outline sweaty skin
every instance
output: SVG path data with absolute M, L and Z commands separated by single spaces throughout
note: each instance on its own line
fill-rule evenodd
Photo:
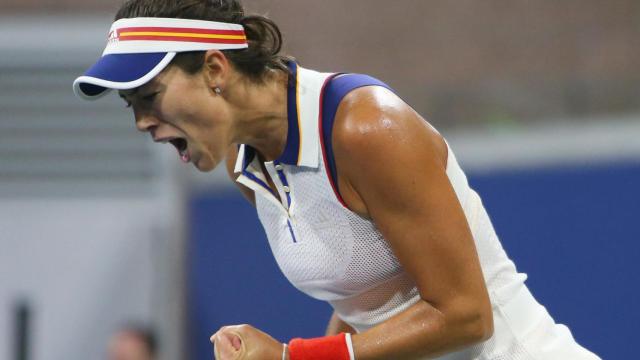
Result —
M 365 87 L 353 91 L 344 98 L 338 109 L 333 134 L 333 142 L 340 192 L 349 209 L 374 222 L 390 245 L 405 270 L 415 281 L 422 300 L 401 313 L 363 333 L 352 335 L 355 355 L 357 360 L 398 359 L 411 359 L 440 356 L 484 340 L 491 336 L 493 331 L 492 309 L 472 236 L 463 211 L 446 174 L 447 147 L 441 136 L 421 117 L 393 93 L 380 87 Z M 353 330 L 334 314 L 327 329 L 328 335 Z M 229 151 L 227 168 L 234 179 L 232 166 L 237 155 L 234 148 Z M 249 189 L 239 185 L 242 192 L 251 201 L 254 195 Z M 244 329 L 248 334 L 258 330 L 249 327 Z
M 344 99 L 338 110 L 334 132 L 334 148 L 339 177 L 339 188 L 348 207 L 357 213 L 372 220 L 388 242 L 404 269 L 415 281 L 422 300 L 405 311 L 365 332 L 352 336 L 356 359 L 406 359 L 438 356 L 487 339 L 493 332 L 492 309 L 472 235 L 460 204 L 446 174 L 447 148 L 441 136 L 421 117 L 389 90 L 377 87 L 356 89 Z
M 276 71 L 267 73 L 263 82 L 251 81 L 236 71 L 223 53 L 217 50 L 208 50 L 206 54 L 203 69 L 194 74 L 188 74 L 176 66 L 169 66 L 148 83 L 131 91 L 119 91 L 120 95 L 133 110 L 137 129 L 149 133 L 155 141 L 178 137 L 187 140 L 190 162 L 201 171 L 210 171 L 223 161 L 229 148 L 234 144 L 242 143 L 250 144 L 266 157 L 275 158 L 280 154 L 286 140 L 287 124 L 286 93 L 287 75 Z M 215 87 L 222 89 L 220 94 L 214 92 Z
M 334 156 L 337 164 L 339 189 L 349 209 L 373 221 L 384 236 L 407 273 L 414 279 L 422 299 L 407 310 L 365 332 L 352 336 L 356 359 L 408 359 L 443 354 L 488 338 L 492 332 L 492 312 L 474 243 L 466 219 L 446 174 L 447 149 L 442 137 L 408 106 L 390 91 L 376 87 L 363 87 L 345 96 L 338 109 L 333 134 Z M 286 74 L 276 71 L 269 71 L 262 82 L 251 81 L 238 73 L 220 50 L 206 51 L 204 68 L 196 74 L 189 74 L 171 65 L 150 82 L 134 91 L 119 93 L 133 108 L 138 130 L 149 132 L 156 142 L 177 136 L 186 139 L 190 161 L 201 171 L 211 171 L 230 151 L 227 168 L 232 171 L 237 144 L 247 144 L 255 148 L 263 160 L 275 160 L 283 151 L 287 133 Z M 220 359 L 281 359 L 282 344 L 266 334 L 248 325 L 221 328 L 212 338 Z M 254 194 L 241 187 L 246 197 L 253 202 Z M 332 331 L 349 328 L 339 324 Z M 221 95 L 213 91 L 217 86 L 222 89 Z

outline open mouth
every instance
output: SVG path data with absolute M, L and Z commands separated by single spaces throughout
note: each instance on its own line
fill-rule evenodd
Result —
M 190 155 L 188 151 L 188 143 L 186 139 L 182 138 L 174 138 L 169 140 L 169 141 L 177 150 L 182 161 L 186 163 L 190 161 Z

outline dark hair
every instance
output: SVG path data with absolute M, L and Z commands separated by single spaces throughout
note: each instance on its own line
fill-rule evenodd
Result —
M 262 81 L 266 72 L 271 69 L 281 70 L 288 73 L 287 62 L 293 59 L 279 54 L 282 47 L 282 36 L 278 27 L 272 20 L 260 15 L 245 15 L 242 4 L 237 0 L 128 0 L 121 7 L 115 16 L 115 20 L 124 18 L 149 17 L 180 18 L 223 22 L 240 24 L 244 26 L 249 46 L 247 49 L 233 50 L 224 50 L 223 52 L 237 70 L 251 79 L 258 82 Z M 204 51 L 178 53 L 171 63 L 191 74 L 198 72 L 204 64 Z

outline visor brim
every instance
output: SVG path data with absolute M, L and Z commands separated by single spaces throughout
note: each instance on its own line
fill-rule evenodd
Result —
M 76 95 L 84 99 L 91 100 L 97 99 L 104 95 L 111 89 L 122 90 L 126 90 L 136 88 L 145 84 L 158 74 L 169 64 L 176 54 L 175 52 L 168 52 L 164 53 L 111 54 L 102 56 L 98 61 L 81 76 L 76 79 L 73 84 L 73 90 Z

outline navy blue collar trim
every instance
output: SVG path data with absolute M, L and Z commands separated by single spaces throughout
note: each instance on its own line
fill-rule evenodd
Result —
M 283 153 L 274 161 L 290 165 L 298 165 L 300 150 L 300 141 L 299 116 L 297 104 L 297 92 L 298 86 L 297 65 L 294 61 L 287 63 L 291 73 L 287 90 L 287 107 L 288 127 L 285 147 Z M 246 169 L 256 155 L 256 150 L 246 144 L 243 165 L 243 169 Z
M 284 150 L 280 157 L 276 160 L 280 162 L 291 165 L 297 165 L 299 160 L 300 148 L 300 137 L 298 105 L 298 83 L 297 64 L 292 61 L 288 64 L 291 74 L 289 84 L 287 91 L 287 104 L 288 128 L 286 142 Z
M 244 149 L 243 164 L 242 169 L 245 170 L 253 160 L 253 159 L 256 155 L 256 153 L 255 149 L 245 144 Z

